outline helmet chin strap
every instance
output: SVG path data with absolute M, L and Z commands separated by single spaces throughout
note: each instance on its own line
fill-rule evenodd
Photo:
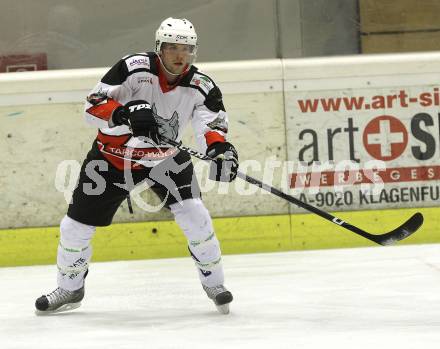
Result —
M 181 73 L 177 74 L 170 72 L 166 67 L 161 58 L 159 54 L 157 55 L 160 61 L 162 66 L 167 73 L 173 76 L 179 76 L 183 74 L 188 70 L 189 70 L 190 64 L 188 64 L 188 66 L 186 70 Z

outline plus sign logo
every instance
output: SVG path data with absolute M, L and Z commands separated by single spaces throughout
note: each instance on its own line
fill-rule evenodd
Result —
M 363 133 L 363 143 L 366 150 L 372 157 L 379 160 L 388 161 L 395 159 L 403 153 L 408 143 L 408 133 L 403 123 L 395 117 L 387 115 L 382 115 L 371 120 L 366 126 Z

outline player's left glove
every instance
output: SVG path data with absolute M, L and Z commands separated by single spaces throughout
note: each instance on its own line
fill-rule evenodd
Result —
M 215 160 L 211 161 L 209 177 L 212 180 L 224 182 L 232 182 L 236 178 L 238 170 L 239 163 L 238 162 L 238 155 L 236 150 L 233 145 L 228 142 L 217 142 L 212 144 L 208 147 L 205 154 Z

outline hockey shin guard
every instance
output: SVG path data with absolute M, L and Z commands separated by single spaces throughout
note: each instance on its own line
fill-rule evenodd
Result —
M 211 287 L 224 284 L 224 277 L 221 259 L 221 252 L 219 242 L 214 232 L 211 218 L 208 211 L 201 200 L 202 199 L 192 199 L 184 200 L 175 204 L 169 205 L 177 223 L 183 231 L 188 240 L 188 248 L 194 260 L 199 273 L 199 277 L 203 285 Z
M 95 227 L 83 224 L 65 216 L 62 220 L 60 226 L 60 237 L 57 258 L 58 274 L 57 278 L 58 286 L 66 290 L 73 291 L 83 287 L 85 277 L 92 254 L 92 247 L 89 243 L 95 232 Z

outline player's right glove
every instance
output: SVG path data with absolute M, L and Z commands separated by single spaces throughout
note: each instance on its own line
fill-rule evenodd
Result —
M 205 154 L 215 160 L 211 161 L 209 177 L 212 180 L 224 182 L 232 182 L 236 178 L 238 170 L 238 155 L 236 150 L 234 146 L 228 142 L 215 142 L 208 147 Z
M 137 100 L 127 103 L 125 106 L 121 106 L 115 109 L 112 115 L 112 120 L 115 125 L 128 125 L 132 131 L 134 137 L 145 137 L 152 141 L 156 144 L 160 144 L 160 136 L 157 123 L 151 108 L 151 106 L 146 100 Z
M 129 115 L 128 111 L 126 107 L 121 105 L 116 108 L 113 112 L 111 118 L 112 121 L 115 126 L 125 125 L 130 126 L 129 121 Z

